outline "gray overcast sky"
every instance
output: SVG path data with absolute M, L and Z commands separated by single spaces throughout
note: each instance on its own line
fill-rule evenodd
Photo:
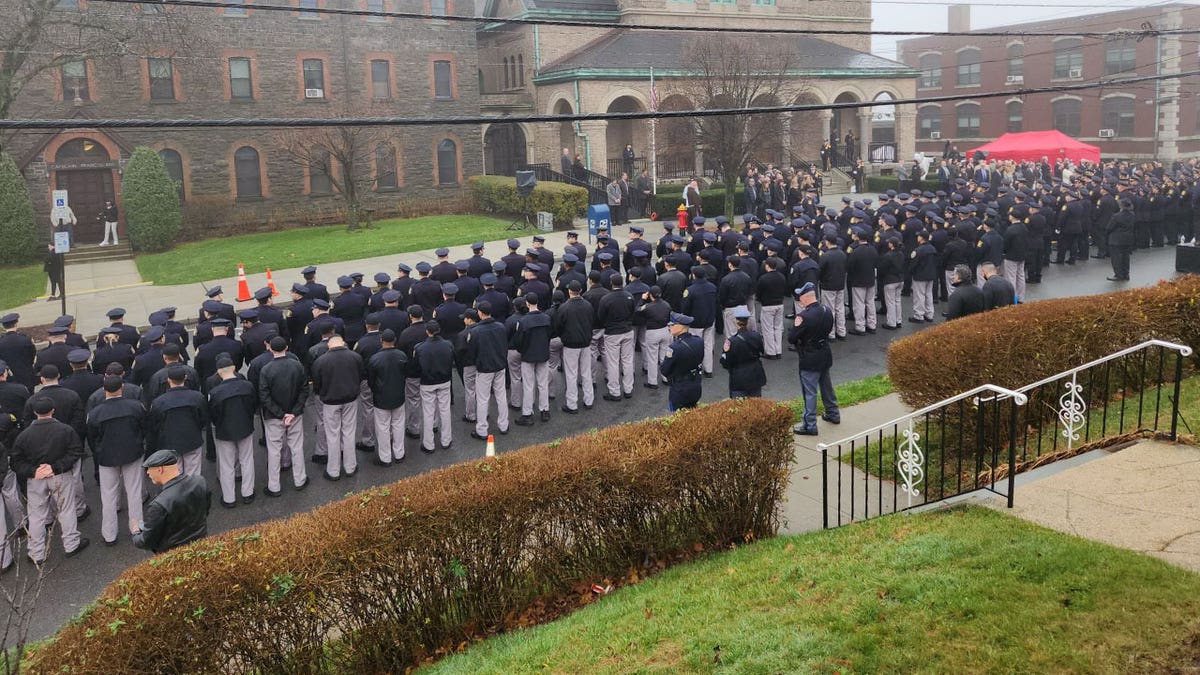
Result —
M 971 4 L 971 29 L 980 29 L 1040 20 L 1060 18 L 1166 4 L 1170 3 L 1132 0 L 1099 0 L 1090 4 L 1083 0 L 1067 0 L 1061 5 L 1050 0 L 1039 3 L 1034 0 L 1015 0 L 1011 4 L 997 0 L 964 0 L 965 4 Z M 914 3 L 905 3 L 898 0 L 882 0 L 873 3 L 873 30 L 906 30 L 925 29 L 936 32 L 947 31 L 947 4 L 922 4 L 931 0 L 918 0 Z M 890 36 L 874 36 L 873 41 L 873 53 L 886 58 L 896 58 L 895 43 L 898 38 Z

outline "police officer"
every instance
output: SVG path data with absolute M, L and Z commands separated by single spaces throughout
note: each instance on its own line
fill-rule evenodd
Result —
M 419 375 L 422 428 L 422 451 L 428 454 L 435 452 L 434 439 L 435 426 L 440 426 L 441 449 L 449 449 L 452 444 L 451 413 L 451 378 L 453 371 L 453 346 L 441 337 L 441 328 L 435 319 L 421 323 L 427 338 L 415 346 L 415 359 Z
M 405 385 L 408 357 L 402 350 L 396 348 L 397 334 L 390 329 L 385 329 L 380 335 L 380 349 L 366 360 L 366 377 L 372 400 L 372 418 L 369 423 L 374 426 L 374 436 L 377 455 L 372 462 L 378 466 L 388 467 L 405 459 L 404 435 L 405 419 Z
M 533 409 L 536 401 L 542 422 L 550 420 L 549 401 L 549 367 L 551 331 L 551 317 L 538 309 L 539 298 L 533 293 L 524 296 L 528 305 L 528 312 L 520 316 L 513 326 L 512 344 L 520 356 L 522 416 L 514 423 L 521 426 L 531 426 L 533 422 Z
M 180 454 L 183 472 L 193 476 L 201 472 L 201 453 L 205 443 L 204 434 L 209 431 L 207 403 L 204 395 L 185 386 L 186 370 L 173 365 L 167 372 L 169 389 L 154 399 L 146 416 L 146 433 L 148 450 L 170 449 L 175 450 Z M 216 367 L 214 358 L 214 375 Z
M 357 468 L 356 447 L 358 408 L 357 402 L 365 372 L 362 357 L 349 349 L 344 339 L 334 334 L 328 341 L 328 349 L 315 360 L 311 368 L 313 395 L 319 399 L 321 416 L 323 420 L 328 456 L 325 478 L 331 481 L 339 481 L 343 468 L 347 477 L 355 475 Z
M 677 313 L 671 313 L 668 328 L 674 339 L 666 351 L 661 367 L 662 374 L 669 381 L 669 391 L 668 402 L 670 411 L 697 406 L 702 393 L 702 382 L 701 375 L 704 356 L 704 343 L 701 337 L 689 331 L 689 327 L 693 324 L 693 317 Z
M 705 377 L 712 377 L 713 366 L 712 351 L 714 340 L 717 300 L 716 288 L 709 279 L 705 266 L 698 266 L 692 271 L 693 281 L 684 292 L 682 300 L 682 314 L 692 319 L 686 325 L 691 333 L 702 338 L 704 344 L 703 353 L 703 372 Z
M 263 492 L 270 497 L 280 497 L 280 460 L 284 449 L 290 452 L 294 484 L 297 490 L 303 490 L 308 482 L 303 458 L 304 438 L 303 414 L 310 393 L 307 373 L 297 357 L 289 352 L 287 342 L 277 335 L 268 343 L 272 360 L 264 365 L 258 375 L 258 393 L 267 445 L 267 483 Z
M 286 316 L 286 335 L 290 342 L 293 351 L 299 354 L 306 352 L 308 344 L 307 337 L 305 333 L 307 326 L 312 320 L 313 316 L 312 311 L 313 307 L 308 288 L 305 284 L 295 283 L 290 290 L 293 303 Z
M 604 400 L 614 402 L 626 398 L 632 398 L 634 381 L 634 355 L 635 339 L 633 323 L 636 307 L 633 296 L 625 290 L 620 275 L 615 275 L 610 278 L 611 290 L 599 300 L 596 315 L 596 325 L 603 329 L 604 360 L 607 391 L 603 396 Z
M 61 315 L 55 319 L 54 326 L 66 327 L 68 331 L 66 334 L 66 343 L 76 348 L 85 349 L 90 349 L 89 343 L 83 336 L 76 332 L 76 325 L 75 318 L 71 315 Z
M 101 390 L 104 396 L 103 401 L 90 410 L 87 417 L 89 440 L 94 460 L 99 467 L 102 515 L 101 535 L 106 545 L 111 546 L 117 544 L 118 528 L 118 507 L 121 502 L 122 488 L 131 522 L 141 521 L 143 500 L 142 483 L 139 467 L 143 454 L 145 409 L 140 401 L 123 395 L 124 382 L 119 375 L 106 376 Z
M 391 282 L 391 288 L 400 293 L 399 304 L 402 308 L 412 304 L 411 292 L 411 288 L 414 282 L 411 276 L 412 268 L 408 265 L 400 262 L 397 266 L 397 277 Z
M 4 331 L 0 338 L 0 359 L 7 363 L 12 375 L 12 380 L 30 388 L 34 387 L 34 363 L 36 356 L 36 349 L 30 338 L 16 330 L 20 316 L 16 313 L 9 313 L 0 318 L 0 323 L 3 327 Z
M 152 482 L 163 487 L 158 495 L 146 505 L 145 520 L 131 517 L 130 522 L 134 546 L 160 553 L 207 536 L 206 522 L 211 503 L 211 494 L 202 477 L 181 472 L 179 455 L 170 449 L 158 451 L 146 459 L 141 465 Z
M 470 276 L 477 279 L 486 273 L 490 273 L 492 269 L 492 263 L 488 258 L 483 255 L 485 244 L 481 240 L 471 243 L 472 257 L 467 260 L 468 266 L 468 272 Z
M 136 357 L 132 370 L 132 382 L 144 389 L 155 373 L 166 365 L 163 355 L 163 350 L 165 346 L 165 330 L 159 326 L 151 326 L 143 337 L 143 342 L 148 345 L 145 352 Z
M 829 344 L 829 336 L 834 324 L 833 315 L 829 308 L 817 301 L 815 286 L 810 282 L 795 290 L 798 309 L 788 336 L 789 342 L 795 345 L 799 358 L 799 372 L 804 402 L 802 421 L 793 426 L 794 433 L 801 435 L 817 435 L 816 410 L 816 400 L 818 388 L 825 408 L 822 419 L 833 424 L 840 424 L 840 412 L 830 377 L 832 354 Z
M 378 272 L 372 277 L 377 286 L 371 293 L 368 299 L 368 312 L 378 312 L 382 310 L 385 305 L 382 295 L 390 289 L 391 277 L 385 272 Z
M 382 293 L 382 298 L 385 306 L 377 312 L 380 330 L 391 330 L 398 336 L 410 323 L 410 319 L 407 313 L 400 304 L 403 299 L 403 295 L 400 291 L 393 289 Z
M 1106 225 L 1107 249 L 1110 256 L 1114 274 L 1106 278 L 1110 281 L 1129 281 L 1130 258 L 1135 242 L 1136 222 L 1133 210 L 1134 206 L 1131 200 L 1122 198 L 1119 203 L 1119 211 L 1111 216 Z
M 336 279 L 341 293 L 332 304 L 330 315 L 342 321 L 343 330 L 338 332 L 343 335 L 348 346 L 352 348 L 365 331 L 364 318 L 367 311 L 368 300 L 359 293 L 353 292 L 354 282 L 353 277 L 343 276 Z
M 453 283 L 457 277 L 457 272 L 454 266 L 448 259 L 449 253 L 449 249 L 445 247 L 436 249 L 435 254 L 438 260 L 431 268 L 431 278 L 441 284 Z
M 82 442 L 76 431 L 54 418 L 54 402 L 49 396 L 33 399 L 33 413 L 37 416 L 17 437 L 11 450 L 11 467 L 16 476 L 25 480 L 28 506 L 28 555 L 38 566 L 46 561 L 47 526 L 50 522 L 52 499 L 67 557 L 73 557 L 88 546 L 89 540 L 80 536 L 77 526 L 76 493 L 77 486 L 76 468 L 83 455 Z
M 98 344 L 92 362 L 94 371 L 99 374 L 105 373 L 109 364 L 114 363 L 120 364 L 123 373 L 129 372 L 133 365 L 135 358 L 133 347 L 119 341 L 120 329 L 112 326 L 106 326 L 99 331 Z
M 222 496 L 222 505 L 230 509 L 236 504 L 235 479 L 237 467 L 241 470 L 241 495 L 243 504 L 253 503 L 255 496 L 255 470 L 253 437 L 254 421 L 258 408 L 258 393 L 251 381 L 236 376 L 235 364 L 229 357 L 219 357 L 217 363 L 217 373 L 221 381 L 213 387 L 208 396 L 208 408 L 213 426 L 216 446 L 218 473 Z
M 765 372 L 761 363 L 764 347 L 762 336 L 749 328 L 750 312 L 745 306 L 734 309 L 733 315 L 736 331 L 725 339 L 720 359 L 722 366 L 729 371 L 729 398 L 760 397 L 766 381 Z
M 241 335 L 241 341 L 244 353 L 244 361 L 249 362 L 267 350 L 266 344 L 271 338 L 278 334 L 278 325 L 273 321 L 263 321 L 260 308 L 250 308 L 239 312 L 238 316 L 242 323 L 243 331 Z
M 206 297 L 209 299 L 203 304 L 215 306 L 216 310 L 216 315 L 231 321 L 235 320 L 235 315 L 234 307 L 227 303 L 223 302 L 223 288 L 219 285 L 215 285 L 206 291 Z M 201 311 L 208 311 L 206 308 Z M 203 313 L 199 316 L 203 317 Z
M 659 286 L 652 286 L 644 295 L 637 309 L 637 314 L 641 319 L 644 329 L 641 347 L 643 362 L 647 378 L 644 387 L 657 390 L 661 378 L 660 371 L 661 362 L 671 341 L 671 337 L 668 327 L 672 307 L 662 297 L 663 293 Z
M 307 287 L 308 291 L 307 296 L 311 299 L 320 299 L 329 302 L 329 294 L 326 286 L 317 282 L 316 277 L 317 267 L 310 265 L 302 269 L 302 275 L 304 280 L 303 285 Z

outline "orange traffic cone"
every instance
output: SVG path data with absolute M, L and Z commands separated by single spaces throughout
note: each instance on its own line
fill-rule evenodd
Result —
M 278 291 L 274 283 L 270 268 L 268 267 L 266 270 L 266 282 L 267 286 L 271 289 L 272 296 L 278 296 Z
M 495 451 L 494 436 L 491 434 L 487 435 L 486 448 L 485 456 L 490 457 L 495 457 Z
M 237 296 L 236 300 L 239 302 L 251 301 L 252 297 L 242 263 L 238 262 L 238 281 Z

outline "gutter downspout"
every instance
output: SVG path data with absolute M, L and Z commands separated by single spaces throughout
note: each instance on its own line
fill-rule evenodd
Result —
M 581 123 L 577 119 L 574 124 L 576 135 L 584 140 L 584 158 L 585 164 L 590 170 L 590 141 L 588 135 L 582 131 Z M 581 110 L 579 80 L 577 79 L 573 81 L 574 89 L 574 98 L 576 114 L 581 114 Z

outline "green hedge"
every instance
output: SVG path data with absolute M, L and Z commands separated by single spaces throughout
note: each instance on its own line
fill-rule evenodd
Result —
M 557 226 L 570 226 L 575 218 L 585 215 L 588 202 L 587 190 L 583 187 L 543 181 L 537 184 L 528 201 L 528 210 L 533 213 L 543 211 L 552 213 Z M 486 213 L 519 214 L 526 207 L 517 192 L 515 178 L 500 176 L 471 176 L 468 181 L 478 209 Z
M 159 154 L 152 149 L 143 146 L 135 148 L 123 170 L 122 179 L 122 197 L 127 229 L 132 247 L 137 250 L 151 252 L 165 250 L 174 244 L 180 229 L 182 218 L 176 186 L 167 174 L 165 166 Z
M 674 219 L 676 212 L 682 201 L 683 185 L 670 187 L 669 191 L 661 191 L 654 196 L 651 210 L 657 214 L 659 220 L 666 218 Z M 711 218 L 725 213 L 725 195 L 723 187 L 716 189 L 701 190 L 701 207 L 705 216 Z M 734 206 L 735 216 L 741 215 L 739 203 L 741 198 L 741 189 L 735 191 L 734 200 Z
M 28 673 L 405 673 L 429 657 L 496 630 L 519 625 L 525 610 L 575 596 L 593 583 L 605 584 L 688 551 L 717 550 L 775 534 L 793 452 L 790 409 L 767 400 L 742 398 L 641 422 L 611 427 L 486 459 L 480 458 L 360 492 L 307 513 L 209 537 L 128 568 L 81 615 L 27 654 Z
M 25 181 L 11 156 L 3 152 L 0 156 L 0 239 L 3 243 L 0 247 L 0 265 L 29 264 L 38 257 L 38 228 L 30 199 L 28 195 Z
M 873 196 L 873 195 L 885 192 L 890 189 L 897 190 L 898 184 L 897 176 L 868 176 L 865 180 L 865 186 L 866 192 Z M 924 180 L 919 183 L 921 192 L 927 191 L 934 192 L 942 188 L 937 180 Z M 908 189 L 912 189 L 911 183 L 908 183 Z

